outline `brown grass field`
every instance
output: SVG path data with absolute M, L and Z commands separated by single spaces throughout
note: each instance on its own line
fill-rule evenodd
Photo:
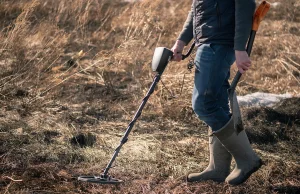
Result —
M 169 64 L 160 82 L 152 95 L 110 172 L 115 177 L 125 181 L 119 185 L 99 185 L 77 181 L 78 175 L 99 175 L 110 159 L 123 134 L 150 85 L 154 74 L 151 70 L 150 65 L 155 47 L 160 46 L 171 48 L 181 30 L 191 3 L 184 0 L 145 0 L 133 3 L 117 0 L 0 0 L 0 175 L 0 193 L 6 194 L 57 193 L 162 193 L 166 194 L 215 193 L 300 193 L 300 137 L 300 4 L 299 0 L 270 0 L 273 6 L 258 30 L 251 57 L 254 65 L 243 77 L 237 88 L 239 96 L 255 92 L 266 92 L 279 94 L 290 93 L 296 97 L 280 102 L 274 108 L 255 107 L 242 109 L 245 127 L 253 147 L 265 163 L 263 167 L 249 178 L 245 183 L 235 187 L 222 183 L 218 184 L 213 182 L 187 183 L 185 177 L 188 173 L 205 169 L 208 162 L 208 146 L 207 127 L 196 118 L 191 108 L 191 98 L 193 83 L 193 72 L 189 72 L 186 67 L 187 61 Z M 232 66 L 232 76 L 236 71 L 236 67 Z

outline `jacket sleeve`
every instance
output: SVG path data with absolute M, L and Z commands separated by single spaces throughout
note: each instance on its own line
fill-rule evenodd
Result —
M 236 50 L 245 51 L 246 49 L 246 44 L 250 34 L 252 25 L 254 10 L 255 12 L 255 0 L 235 0 L 235 30 L 234 45 L 234 49 Z
M 186 43 L 186 46 L 193 38 L 193 14 L 194 16 L 193 9 L 193 4 L 190 11 L 184 24 L 183 28 L 178 38 L 177 39 L 182 41 Z

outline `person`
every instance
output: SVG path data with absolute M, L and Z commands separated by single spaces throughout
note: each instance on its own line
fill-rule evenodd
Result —
M 252 149 L 247 136 L 244 130 L 238 133 L 235 130 L 228 103 L 228 95 L 227 90 L 230 86 L 228 80 L 230 76 L 230 67 L 236 60 L 236 65 L 241 74 L 245 73 L 251 67 L 251 62 L 245 48 L 251 29 L 252 19 L 255 8 L 255 0 L 193 0 L 192 6 L 182 30 L 172 49 L 173 53 L 173 60 L 178 61 L 182 60 L 182 52 L 185 46 L 194 38 L 197 49 L 195 60 L 195 69 L 194 86 L 192 100 L 192 107 L 198 118 L 204 121 L 209 127 L 209 143 L 210 157 L 208 166 L 203 172 L 190 174 L 186 177 L 188 182 L 211 180 L 218 182 L 226 182 L 232 185 L 237 185 L 242 183 L 248 179 L 252 173 L 258 170 L 262 166 L 262 161 Z M 230 174 L 230 168 L 232 156 L 236 163 L 235 168 Z

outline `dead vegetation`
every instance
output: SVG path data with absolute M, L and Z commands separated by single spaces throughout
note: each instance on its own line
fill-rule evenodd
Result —
M 274 108 L 253 108 L 244 110 L 245 125 L 253 146 L 265 162 L 263 168 L 242 185 L 235 187 L 211 182 L 187 184 L 183 177 L 189 172 L 204 169 L 208 162 L 207 127 L 194 116 L 190 102 L 193 83 L 193 74 L 186 69 L 186 61 L 179 63 L 170 63 L 164 74 L 163 79 L 154 92 L 115 164 L 111 172 L 115 177 L 124 179 L 125 183 L 119 186 L 103 186 L 80 183 L 75 179 L 82 174 L 98 174 L 105 167 L 139 104 L 146 93 L 152 81 L 153 74 L 150 67 L 153 51 L 156 46 L 171 47 L 179 33 L 190 5 L 189 1 L 146 0 L 134 3 L 122 2 L 118 0 L 43 0 L 1 0 L 0 7 L 0 172 L 0 193 L 298 193 L 300 188 L 299 171 L 299 111 L 300 103 L 297 97 L 280 103 Z M 238 87 L 238 94 L 244 94 L 259 91 L 277 93 L 291 93 L 299 96 L 300 56 L 300 3 L 295 0 L 271 0 L 272 8 L 259 29 L 252 53 L 253 67 L 244 77 Z M 232 68 L 232 76 L 237 69 Z

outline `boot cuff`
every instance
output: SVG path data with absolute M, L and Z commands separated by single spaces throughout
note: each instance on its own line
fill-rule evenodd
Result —
M 213 134 L 217 136 L 217 138 L 221 141 L 226 139 L 230 136 L 235 132 L 234 128 L 234 124 L 233 117 L 231 117 L 229 121 L 220 129 L 217 131 L 213 132 Z

